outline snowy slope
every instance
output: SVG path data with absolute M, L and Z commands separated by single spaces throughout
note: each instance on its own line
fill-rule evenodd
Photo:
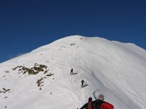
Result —
M 123 43 L 116 41 L 110 41 L 102 38 L 94 37 L 73 36 L 69 36 L 58 40 L 50 44 L 46 45 L 34 50 L 31 52 L 10 60 L 0 64 L 0 109 L 53 109 L 75 109 L 80 107 L 87 102 L 88 97 L 93 97 L 102 92 L 105 96 L 105 100 L 111 103 L 115 106 L 115 109 L 146 109 L 146 84 L 146 51 L 139 47 L 133 44 L 129 43 Z M 81 88 L 81 80 L 84 79 L 87 85 L 87 87 Z M 71 68 L 73 68 L 75 75 L 70 75 Z M 35 74 L 31 74 L 33 70 L 35 73 L 38 68 L 38 72 Z

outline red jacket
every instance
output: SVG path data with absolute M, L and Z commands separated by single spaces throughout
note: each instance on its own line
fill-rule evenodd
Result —
M 111 104 L 107 102 L 103 102 L 101 105 L 101 109 L 114 109 L 114 106 Z

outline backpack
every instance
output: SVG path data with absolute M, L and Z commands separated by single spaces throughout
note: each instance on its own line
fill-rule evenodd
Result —
M 90 101 L 89 103 L 88 101 L 88 105 L 87 109 L 92 109 L 92 101 Z
M 114 109 L 114 106 L 111 104 L 107 102 L 103 102 L 101 105 L 101 109 Z

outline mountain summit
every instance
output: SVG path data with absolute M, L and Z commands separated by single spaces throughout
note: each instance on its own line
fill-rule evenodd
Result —
M 83 104 L 87 102 L 89 96 L 95 98 L 97 94 L 101 93 L 105 95 L 105 100 L 113 104 L 116 109 L 146 109 L 146 84 L 146 51 L 132 43 L 123 43 L 116 41 L 110 41 L 103 38 L 93 37 L 85 37 L 75 35 L 77 36 L 71 36 L 60 39 L 52 43 L 38 48 L 34 50 L 29 53 L 23 55 L 7 61 L 0 64 L 0 109 L 75 109 L 80 108 Z M 81 81 L 84 80 L 84 85 L 85 86 L 81 87 Z M 72 69 L 73 74 L 70 74 Z

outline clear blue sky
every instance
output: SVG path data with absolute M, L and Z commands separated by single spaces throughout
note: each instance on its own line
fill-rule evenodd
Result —
M 110 40 L 114 40 L 122 42 L 129 42 L 134 43 L 142 48 L 146 49 L 146 0 L 0 0 L 0 62 L 7 60 L 21 54 L 29 52 L 34 49 L 43 45 L 48 44 L 53 41 L 66 36 L 73 35 L 96 36 L 105 38 Z

